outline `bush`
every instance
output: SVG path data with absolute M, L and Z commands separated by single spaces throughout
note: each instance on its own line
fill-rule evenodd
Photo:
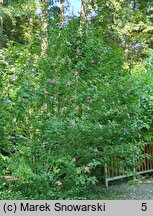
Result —
M 30 46 L 16 44 L 3 51 L 5 58 L 1 67 L 3 71 L 2 82 L 2 91 L 3 111 L 2 116 L 4 127 L 2 141 L 8 145 L 10 154 L 9 165 L 5 172 L 10 173 L 19 178 L 15 185 L 24 196 L 33 199 L 71 199 L 81 196 L 81 191 L 91 184 L 96 184 L 101 178 L 100 174 L 96 175 L 100 167 L 104 166 L 110 160 L 110 156 L 115 153 L 125 162 L 127 157 L 129 160 L 129 170 L 133 168 L 131 153 L 135 152 L 137 158 L 141 155 L 140 147 L 143 146 L 143 139 L 141 136 L 141 131 L 144 126 L 144 122 L 140 120 L 142 113 L 139 106 L 139 91 L 134 79 L 127 71 L 122 68 L 123 63 L 122 54 L 113 48 L 105 45 L 101 37 L 97 37 L 90 29 L 85 35 L 78 34 L 73 27 L 68 25 L 66 29 L 62 32 L 60 36 L 55 31 L 48 45 L 48 49 L 45 56 L 40 56 L 40 48 L 37 41 L 32 40 L 33 50 Z M 6 151 L 7 147 L 3 144 L 2 149 Z

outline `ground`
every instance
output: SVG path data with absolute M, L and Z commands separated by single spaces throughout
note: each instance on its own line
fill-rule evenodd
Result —
M 120 200 L 153 200 L 153 178 L 148 180 L 142 181 L 138 181 L 134 184 L 132 185 L 128 183 L 123 183 L 119 185 L 113 185 L 108 188 L 109 191 L 115 195 L 116 193 L 116 198 Z
M 148 176 L 140 176 L 139 178 L 132 180 L 134 179 L 127 179 L 111 182 L 108 188 L 104 188 L 103 186 L 94 187 L 91 194 L 90 195 L 89 199 L 96 199 L 103 200 L 101 199 L 108 200 L 153 200 L 153 175 L 151 176 L 152 175 Z

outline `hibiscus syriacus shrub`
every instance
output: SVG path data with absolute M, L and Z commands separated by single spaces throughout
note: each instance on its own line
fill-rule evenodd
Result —
M 143 124 L 139 120 L 139 111 L 138 94 L 134 85 L 132 77 L 122 68 L 123 62 L 122 55 L 123 54 L 111 47 L 106 46 L 100 36 L 94 35 L 92 28 L 82 35 L 76 31 L 77 28 L 67 26 L 61 33 L 51 30 L 51 35 L 48 41 L 48 47 L 45 56 L 41 56 L 41 51 L 37 41 L 33 41 L 33 49 L 27 46 L 17 47 L 11 46 L 9 51 L 5 53 L 8 65 L 5 65 L 5 73 L 3 77 L 3 99 L 10 101 L 6 105 L 5 129 L 9 135 L 8 141 L 14 146 L 14 152 L 9 163 L 9 172 L 18 177 L 19 190 L 28 196 L 37 199 L 45 199 L 70 198 L 79 197 L 81 190 L 91 184 L 96 184 L 103 174 L 100 169 L 110 160 L 110 156 L 114 153 L 121 157 L 122 163 L 129 161 L 129 169 L 132 165 L 133 157 L 130 156 L 135 152 L 137 158 L 139 155 L 139 146 L 141 142 L 140 132 Z

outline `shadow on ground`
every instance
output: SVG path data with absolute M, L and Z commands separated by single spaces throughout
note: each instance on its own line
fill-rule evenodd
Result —
M 88 198 L 91 199 L 100 200 L 104 199 L 102 200 L 153 200 L 153 177 L 151 176 L 147 177 L 149 178 L 142 178 L 134 180 L 133 179 L 125 180 L 120 180 L 112 182 L 111 183 L 108 188 L 104 188 L 104 186 L 100 185 L 97 187 L 96 185 L 93 189 L 92 187 L 92 191 L 90 194 Z

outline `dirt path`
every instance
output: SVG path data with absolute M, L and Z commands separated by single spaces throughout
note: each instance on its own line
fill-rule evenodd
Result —
M 153 200 L 153 178 L 151 178 L 147 180 L 139 180 L 134 184 L 130 184 L 126 182 L 118 184 L 114 184 L 110 186 L 107 190 L 108 190 L 108 193 L 113 193 L 115 195 L 116 199 L 125 200 Z

